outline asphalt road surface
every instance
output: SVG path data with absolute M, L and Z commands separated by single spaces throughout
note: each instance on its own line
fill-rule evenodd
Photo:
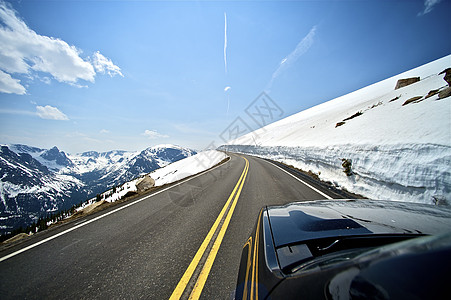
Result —
M 135 200 L 127 202 L 101 212 L 40 233 L 0 252 L 0 299 L 162 299 L 185 299 L 189 297 L 205 299 L 231 299 L 234 292 L 242 247 L 250 234 L 260 210 L 264 205 L 279 205 L 294 201 L 315 200 L 338 197 L 318 186 L 312 188 L 270 162 L 250 156 L 231 154 L 231 158 L 227 163 L 179 184 Z

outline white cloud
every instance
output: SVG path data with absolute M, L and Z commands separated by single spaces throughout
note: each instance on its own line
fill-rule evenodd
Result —
M 120 70 L 121 70 L 118 66 L 114 65 L 112 61 L 104 56 L 98 51 L 96 53 L 95 51 L 92 61 L 93 65 L 96 71 L 103 74 L 107 73 L 108 75 L 112 77 L 116 75 L 121 75 L 119 76 L 123 77 L 123 75 Z
M 43 119 L 58 120 L 69 120 L 69 118 L 57 108 L 47 105 L 45 107 L 41 106 L 36 106 L 36 113 L 39 117 Z
M 10 5 L 4 2 L 0 2 L 0 18 L 4 24 L 0 29 L 0 68 L 9 73 L 16 73 L 27 74 L 34 70 L 49 73 L 57 80 L 61 82 L 75 82 L 79 79 L 90 81 L 94 81 L 95 72 L 91 64 L 83 60 L 79 55 L 81 51 L 59 39 L 40 35 L 32 30 L 20 19 L 16 15 L 15 11 L 10 8 Z
M 110 133 L 110 131 L 105 129 L 103 129 L 101 130 L 100 131 L 101 134 L 106 134 Z
M 51 83 L 51 79 L 49 77 L 45 76 L 46 77 L 40 78 L 41 81 L 48 85 L 52 84 Z
M 418 12 L 418 16 L 421 16 L 426 14 L 432 11 L 433 7 L 442 1 L 440 0 L 425 0 L 424 3 L 424 11 L 423 11 L 419 13 Z
M 164 135 L 159 133 L 155 130 L 144 130 L 146 131 L 142 134 L 145 136 L 149 138 L 150 139 L 164 138 L 168 138 L 169 137 L 168 135 Z
M 0 70 L 11 75 L 16 74 L 24 74 L 29 75 L 34 71 L 48 73 L 57 81 L 76 85 L 79 80 L 94 82 L 96 71 L 103 73 L 107 72 L 110 75 L 118 74 L 122 75 L 119 68 L 98 52 L 93 55 L 99 54 L 103 60 L 97 63 L 97 65 L 104 65 L 103 69 L 97 69 L 91 62 L 80 57 L 82 51 L 60 39 L 41 35 L 38 34 L 27 26 L 25 22 L 18 17 L 10 4 L 0 0 Z M 1 84 L 5 86 L 11 86 L 11 88 L 3 88 L 3 90 L 11 90 L 18 94 L 25 94 L 25 87 L 20 88 L 16 78 L 14 83 L 13 81 L 2 78 Z
M 283 72 L 294 63 L 298 60 L 298 58 L 308 51 L 313 44 L 314 40 L 314 37 L 316 33 L 316 26 L 313 26 L 307 35 L 300 41 L 296 47 L 290 54 L 283 58 L 275 72 L 273 74 L 270 81 L 265 89 L 268 94 L 272 86 L 274 80 Z
M 0 70 L 0 92 L 5 93 L 11 94 L 12 93 L 21 95 L 26 94 L 26 90 L 25 87 L 20 84 L 20 80 L 12 78 L 11 75 L 8 74 Z

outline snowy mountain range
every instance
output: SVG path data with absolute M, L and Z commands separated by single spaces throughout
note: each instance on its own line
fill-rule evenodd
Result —
M 240 152 L 273 159 L 316 174 L 323 180 L 331 183 L 340 188 L 371 198 L 436 204 L 441 203 L 451 204 L 451 91 L 450 83 L 451 71 L 451 55 L 440 59 L 303 111 L 261 128 L 229 142 L 227 147 L 229 151 Z
M 113 151 L 100 153 L 93 151 L 72 155 L 61 151 L 56 147 L 49 149 L 43 149 L 22 145 L 15 144 L 13 145 L 2 145 L 0 149 L 0 234 L 5 234 L 13 229 L 31 224 L 39 218 L 51 213 L 66 209 L 110 188 L 189 156 L 195 155 L 197 151 L 172 145 L 161 145 L 149 148 L 139 152 Z

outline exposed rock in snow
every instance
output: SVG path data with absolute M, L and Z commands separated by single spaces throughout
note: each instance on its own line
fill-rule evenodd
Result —
M 395 90 L 409 85 L 414 83 L 420 81 L 420 77 L 411 77 L 413 78 L 399 79 L 397 82 L 396 87 L 395 85 Z
M 448 86 L 451 86 L 451 68 L 448 68 L 438 74 L 440 75 L 444 74 L 445 76 L 443 78 L 448 84 Z
M 148 190 L 154 186 L 155 186 L 155 180 L 148 175 L 145 175 L 145 176 L 136 182 L 136 187 L 138 192 L 142 192 Z

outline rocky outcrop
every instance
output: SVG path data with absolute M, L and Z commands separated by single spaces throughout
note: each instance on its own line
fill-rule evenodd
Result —
M 451 68 L 448 68 L 443 71 L 439 73 L 439 75 L 444 74 L 445 74 L 445 75 L 443 79 L 449 84 L 447 85 L 451 87 Z
M 61 166 L 73 166 L 72 162 L 66 155 L 63 151 L 60 151 L 56 146 L 46 151 L 42 154 L 39 156 L 48 161 L 53 161 L 57 164 Z
M 411 103 L 417 103 L 422 101 L 423 100 L 424 100 L 422 96 L 415 96 L 417 97 L 413 97 L 407 100 L 403 103 L 403 107 L 404 106 Z
M 439 89 L 437 89 L 429 91 L 427 95 L 426 94 L 425 99 L 429 98 L 439 93 Z
M 443 99 L 451 96 L 451 87 L 448 87 L 446 88 L 441 91 L 440 91 L 439 95 L 439 99 Z
M 396 85 L 395 90 L 409 85 L 414 83 L 420 81 L 420 77 L 411 77 L 413 78 L 400 79 L 398 80 Z
M 137 190 L 138 192 L 142 192 L 147 190 L 151 188 L 155 185 L 155 180 L 149 176 L 147 175 L 146 175 L 136 183 Z

